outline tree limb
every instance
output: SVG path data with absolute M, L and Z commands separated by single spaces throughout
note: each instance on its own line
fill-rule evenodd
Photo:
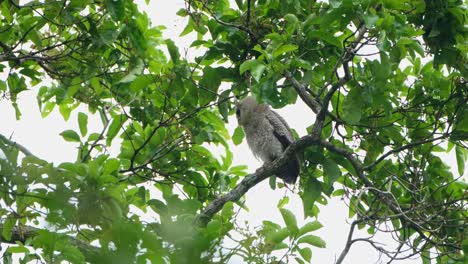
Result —
M 352 222 L 349 231 L 347 241 L 345 247 L 338 258 L 335 263 L 337 264 L 341 264 L 348 253 L 353 243 L 353 235 L 355 227 L 360 221 L 361 220 L 356 220 Z
M 18 143 L 9 139 L 3 135 L 1 133 L 0 135 L 0 141 L 3 141 L 5 144 L 16 148 L 24 154 L 24 155 L 29 156 L 37 157 L 25 147 Z
M 285 151 L 281 157 L 270 163 L 265 164 L 253 173 L 248 175 L 232 190 L 226 194 L 214 200 L 196 217 L 194 221 L 197 226 L 204 227 L 212 218 L 216 213 L 220 211 L 227 202 L 232 201 L 238 201 L 247 191 L 260 182 L 279 171 L 288 161 L 291 158 L 299 151 L 318 142 L 318 138 L 312 135 L 308 135 L 301 138 L 289 146 Z
M 30 243 L 30 240 L 37 236 L 41 229 L 33 227 L 27 226 L 21 227 L 14 227 L 11 232 L 11 239 L 6 239 L 3 237 L 1 237 L 1 243 L 16 244 L 18 241 L 26 245 Z M 81 253 L 85 256 L 86 261 L 94 263 L 99 260 L 99 255 L 100 248 L 92 246 L 85 242 L 75 238 L 68 236 L 67 237 L 70 242 L 70 244 L 74 246 L 79 249 Z M 0 223 L 0 234 L 3 233 L 4 226 Z

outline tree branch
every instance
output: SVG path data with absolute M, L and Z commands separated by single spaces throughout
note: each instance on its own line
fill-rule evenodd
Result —
M 318 114 L 322 108 L 320 103 L 317 101 L 312 97 L 310 95 L 307 91 L 306 87 L 298 81 L 292 76 L 291 72 L 287 71 L 284 74 L 285 78 L 292 84 L 298 94 L 301 98 L 308 106 L 314 113 Z
M 353 243 L 353 239 L 352 239 L 355 227 L 360 221 L 361 220 L 356 220 L 352 222 L 350 228 L 348 235 L 347 241 L 345 247 L 341 253 L 339 257 L 335 263 L 337 264 L 341 264 L 348 253 Z
M 293 157 L 297 152 L 311 145 L 317 144 L 319 138 L 312 135 L 308 135 L 301 138 L 289 146 L 285 151 L 281 157 L 270 163 L 265 164 L 253 173 L 248 175 L 232 190 L 226 194 L 214 200 L 196 217 L 194 221 L 197 226 L 204 227 L 212 218 L 216 213 L 220 211 L 227 202 L 232 201 L 237 201 L 254 186 L 270 176 L 276 173 L 285 166 L 289 159 Z
M 1 134 L 0 135 L 0 141 L 3 141 L 5 144 L 16 148 L 25 155 L 28 156 L 32 156 L 37 158 L 38 157 L 33 154 L 26 148 L 20 144 L 9 139 Z
M 393 149 L 384 154 L 371 164 L 367 166 L 363 167 L 363 170 L 369 170 L 376 166 L 379 163 L 392 154 L 398 153 L 404 150 L 420 145 L 427 143 L 433 142 L 438 140 L 446 138 L 450 136 L 450 134 L 445 134 L 443 135 L 435 138 L 431 138 L 424 140 L 411 143 L 408 144 L 395 149 Z
M 11 238 L 9 239 L 2 238 L 1 242 L 11 244 L 17 244 L 17 240 L 23 244 L 30 243 L 27 241 L 36 237 L 41 229 L 33 227 L 28 226 L 24 226 L 20 228 L 18 227 L 14 227 L 11 232 Z M 79 249 L 81 253 L 85 256 L 86 261 L 92 263 L 96 263 L 99 259 L 99 255 L 100 248 L 92 246 L 85 242 L 75 238 L 68 236 L 64 235 L 69 239 L 71 245 L 72 245 Z M 4 228 L 3 224 L 0 224 L 0 234 L 3 233 L 3 228 Z

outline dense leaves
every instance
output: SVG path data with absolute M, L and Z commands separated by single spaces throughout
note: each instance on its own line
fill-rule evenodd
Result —
M 20 252 L 24 263 L 36 259 L 52 263 L 67 261 L 74 263 L 226 263 L 235 257 L 249 263 L 273 263 L 277 261 L 310 263 L 315 249 L 326 247 L 325 240 L 312 233 L 328 223 L 314 221 L 330 196 L 341 196 L 349 206 L 349 216 L 354 221 L 351 227 L 366 228 L 373 235 L 383 223 L 410 252 L 380 248 L 390 258 L 404 258 L 415 252 L 427 263 L 461 263 L 467 254 L 467 183 L 462 179 L 467 159 L 468 111 L 466 24 L 466 5 L 460 0 L 360 1 L 253 0 L 189 1 L 178 13 L 187 23 L 181 35 L 195 35 L 190 52 L 199 49 L 204 53 L 190 62 L 181 55 L 176 41 L 162 38 L 162 27 L 154 27 L 133 1 L 12 1 L 0 2 L 0 93 L 16 111 L 16 118 L 22 118 L 17 96 L 28 90 L 37 91 L 37 100 L 43 117 L 58 110 L 66 121 L 79 105 L 86 106 L 89 111 L 77 113 L 78 130 L 67 129 L 60 134 L 64 141 L 77 147 L 76 158 L 58 165 L 35 156 L 19 143 L 0 135 L 0 149 L 5 157 L 0 159 L 0 225 L 2 241 L 10 244 L 4 255 L 5 260 Z M 245 208 L 241 201 L 227 202 L 226 196 L 240 189 L 245 193 L 249 188 L 235 188 L 246 174 L 244 166 L 233 166 L 233 154 L 229 151 L 230 136 L 225 124 L 235 108 L 235 97 L 242 97 L 249 92 L 276 109 L 303 100 L 317 116 L 304 118 L 311 139 L 295 149 L 303 160 L 302 173 L 297 193 L 302 199 L 307 224 L 300 226 L 293 212 L 285 208 L 289 198 L 283 198 L 278 206 L 284 225 L 265 220 L 259 228 L 242 227 L 236 221 L 237 211 Z M 102 131 L 91 131 L 87 119 L 92 113 L 100 116 Z M 444 161 L 447 154 L 455 158 L 457 166 L 455 176 Z M 236 128 L 231 141 L 238 146 L 244 139 L 243 130 Z M 220 158 L 210 152 L 212 145 L 220 146 L 224 153 Z M 340 263 L 355 240 L 351 237 L 339 259 Z M 206 224 L 196 224 L 199 216 L 205 216 Z M 227 250 L 230 238 L 237 244 Z M 117 154 L 110 147 L 118 145 Z

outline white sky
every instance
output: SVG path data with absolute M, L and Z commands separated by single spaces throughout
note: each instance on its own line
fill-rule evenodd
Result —
M 78 131 L 77 116 L 78 111 L 87 112 L 83 106 L 73 112 L 68 122 L 64 121 L 57 108 L 46 118 L 42 120 L 35 97 L 38 89 L 33 90 L 21 93 L 19 97 L 19 105 L 22 112 L 22 118 L 19 122 L 15 120 L 15 113 L 8 100 L 0 100 L 0 134 L 11 138 L 26 147 L 34 154 L 55 164 L 76 159 L 76 150 L 74 144 L 63 141 L 59 133 L 67 129 L 72 129 Z M 277 206 L 278 201 L 286 194 L 290 197 L 290 203 L 286 207 L 295 213 L 300 226 L 313 219 L 308 219 L 304 222 L 302 203 L 299 196 L 283 189 L 271 190 L 268 181 L 264 181 L 249 191 L 246 196 L 246 204 L 250 211 L 240 211 L 239 218 L 248 220 L 251 227 L 258 227 L 265 220 L 269 220 L 285 226 Z M 333 263 L 344 247 L 349 229 L 347 217 L 348 209 L 343 201 L 339 198 L 329 199 L 328 205 L 319 207 L 321 211 L 318 219 L 325 227 L 313 233 L 326 241 L 327 245 L 325 249 L 312 248 L 312 263 Z M 191 42 L 191 36 L 182 38 L 178 37 L 185 25 L 185 18 L 176 17 L 175 13 L 185 5 L 182 0 L 152 0 L 149 7 L 140 0 L 142 8 L 151 18 L 154 25 L 166 25 L 165 37 L 173 39 L 181 49 L 180 53 L 184 55 L 184 51 Z M 292 106 L 288 106 L 278 111 L 298 133 L 301 136 L 306 134 L 306 127 L 312 124 L 315 118 L 314 114 L 298 98 L 298 103 Z M 385 258 L 379 260 L 379 254 L 369 245 L 362 243 L 355 243 L 351 249 L 344 263 L 386 263 Z M 251 173 L 262 164 L 253 157 L 245 141 L 239 146 L 231 146 L 234 154 L 234 165 L 247 164 Z M 90 117 L 88 133 L 99 132 L 102 127 L 98 116 Z M 388 246 L 397 246 L 388 235 L 377 236 L 380 242 Z M 229 130 L 231 134 L 237 125 L 235 119 L 230 117 Z M 406 260 L 392 263 L 407 264 L 421 263 L 420 260 Z M 363 236 L 367 234 L 365 230 L 354 234 Z M 243 263 L 238 259 L 233 259 L 230 263 Z M 456 168 L 452 158 L 449 163 Z M 193 50 L 189 50 L 189 54 L 193 54 Z M 453 175 L 459 175 L 455 170 Z M 115 146 L 117 150 L 120 146 Z

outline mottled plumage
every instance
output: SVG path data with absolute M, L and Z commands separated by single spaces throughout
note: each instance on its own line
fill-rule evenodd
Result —
M 270 109 L 269 105 L 257 103 L 253 96 L 249 96 L 237 103 L 236 116 L 245 133 L 248 144 L 255 156 L 265 162 L 271 162 L 280 157 L 284 151 L 294 140 L 291 130 L 285 120 L 277 113 Z M 295 183 L 299 172 L 299 163 L 297 157 L 290 159 L 286 167 L 276 175 L 287 183 Z

